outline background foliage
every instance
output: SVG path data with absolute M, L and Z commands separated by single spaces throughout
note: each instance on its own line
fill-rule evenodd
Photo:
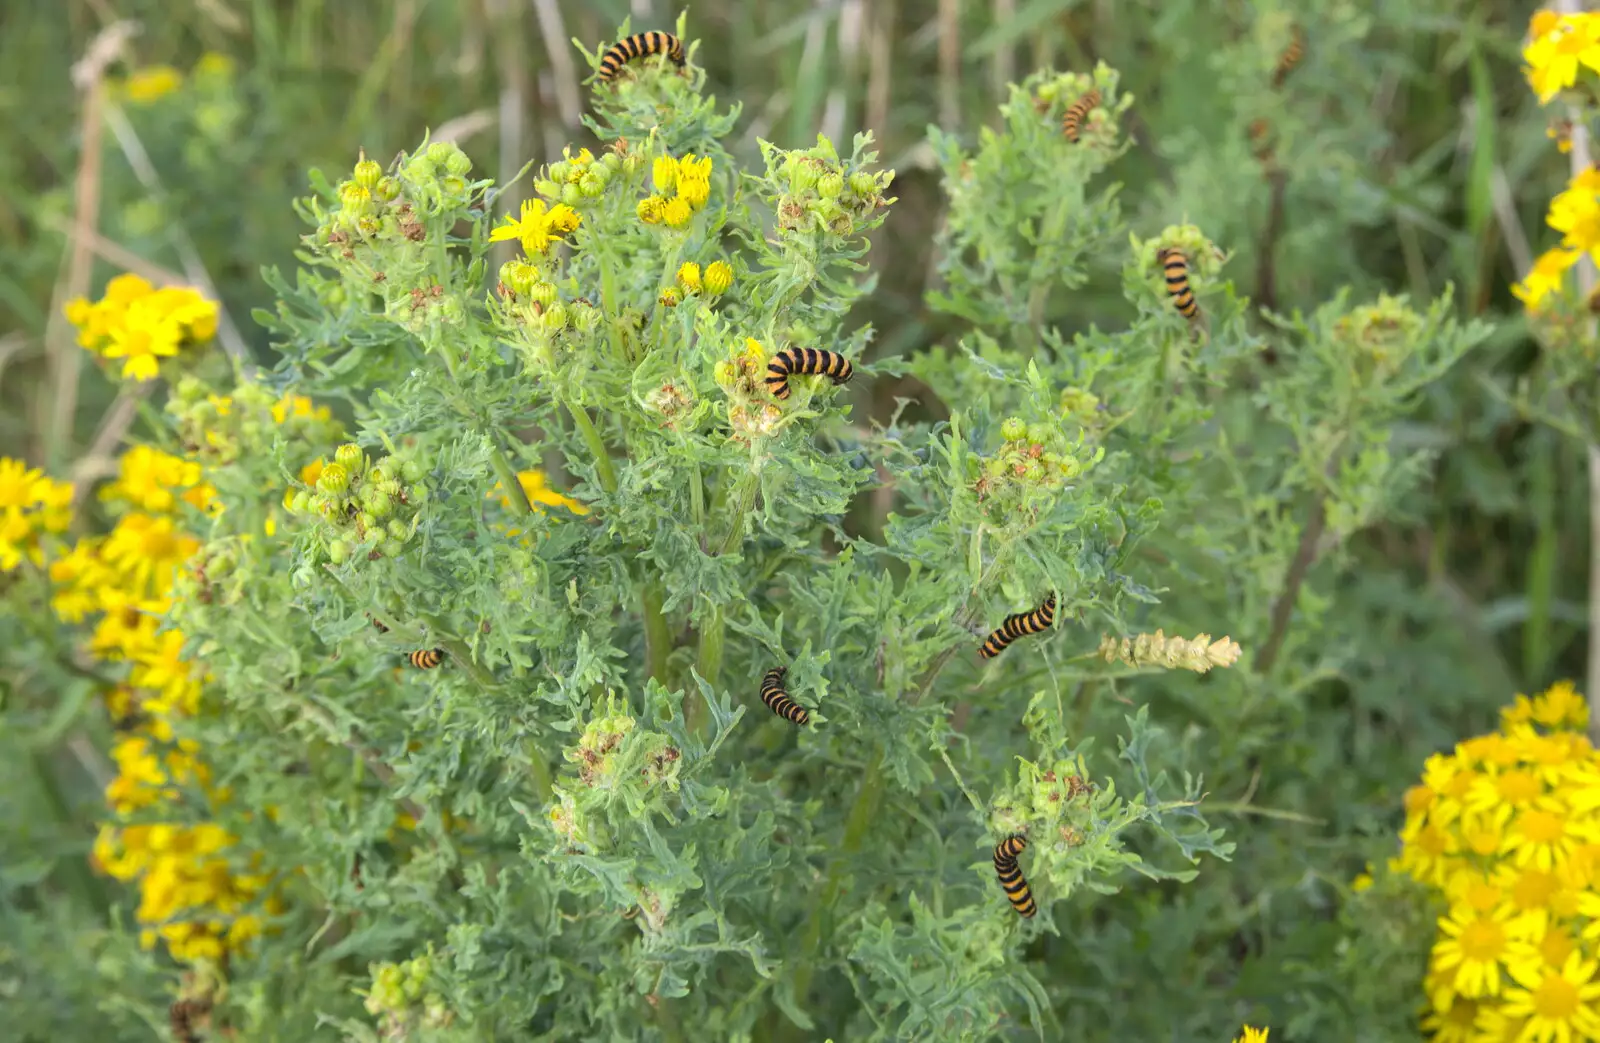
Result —
M 1123 890 L 1103 897 L 1051 874 L 1036 881 L 1053 927 L 1016 944 L 1014 920 L 980 863 L 986 827 L 926 743 L 891 744 L 886 803 L 858 826 L 850 863 L 805 857 L 845 839 L 878 732 L 913 728 L 899 717 L 855 718 L 842 697 L 826 746 L 797 746 L 753 699 L 765 634 L 733 621 L 712 725 L 742 706 L 741 756 L 761 777 L 718 776 L 682 799 L 741 803 L 736 825 L 794 847 L 762 930 L 573 965 L 542 988 L 596 996 L 592 1017 L 646 1039 L 717 1025 L 787 1032 L 798 1009 L 837 1039 L 990 1030 L 1102 1038 L 1226 1039 L 1246 1020 L 1289 1038 L 1413 1039 L 1422 963 L 1410 906 L 1346 907 L 1346 881 L 1393 850 L 1402 794 L 1429 753 L 1487 729 L 1509 695 L 1582 671 L 1586 502 L 1580 448 L 1517 416 L 1502 393 L 1537 366 L 1506 287 L 1528 268 L 1528 239 L 1564 169 L 1516 67 L 1526 11 L 1457 3 L 1304 4 L 891 3 L 707 3 L 690 11 L 709 94 L 744 105 L 725 146 L 744 169 L 763 169 L 757 138 L 793 149 L 871 129 L 897 198 L 867 257 L 876 280 L 841 325 L 875 330 L 859 361 L 908 356 L 845 388 L 811 480 L 841 497 L 829 539 L 917 540 L 888 517 L 918 518 L 960 443 L 993 452 L 1004 417 L 1057 411 L 1059 386 L 1093 387 L 1122 426 L 1089 438 L 1110 445 L 1095 508 L 1163 499 L 1117 593 L 1085 603 L 1086 621 L 1044 652 L 1013 650 L 987 675 L 965 660 L 945 673 L 938 702 L 970 735 L 952 754 L 981 803 L 1017 793 L 1015 753 L 1042 764 L 1083 753 L 1087 776 L 1134 794 L 1146 780 L 1114 751 L 1131 734 L 1152 775 L 1203 774 L 1209 825 L 1238 847 L 1185 884 L 1106 876 Z M 138 407 L 85 363 L 60 306 L 143 263 L 214 288 L 226 311 L 218 343 L 273 370 L 276 335 L 250 319 L 278 295 L 260 268 L 296 269 L 291 199 L 308 193 L 304 170 L 349 171 L 357 146 L 383 161 L 445 127 L 497 182 L 593 139 L 578 121 L 590 104 L 568 36 L 600 42 L 629 11 L 623 3 L 39 4 L 7 11 L 1 120 L 0 433 L 7 451 L 84 482 L 111 472 L 114 439 Z M 84 700 L 66 718 L 53 650 L 5 619 L 0 986 L 25 1038 L 146 1038 L 161 1028 L 177 973 L 129 929 L 126 893 L 83 868 L 103 807 L 108 722 Z M 372 1024 L 352 990 L 371 986 L 367 962 L 410 960 L 434 944 L 433 985 L 464 1017 L 451 1033 L 573 1032 L 510 990 L 557 928 L 628 946 L 625 922 L 570 926 L 578 908 L 547 905 L 549 879 L 584 880 L 572 867 L 529 858 L 530 875 L 478 876 L 439 819 L 424 820 L 424 855 L 375 892 L 374 927 L 318 949 L 319 915 L 355 902 L 341 839 L 381 832 L 378 822 L 306 821 L 298 839 L 245 836 L 298 858 L 327 907 L 303 904 L 232 998 L 244 1038 L 306 1038 L 319 1014 Z M 359 714 L 429 741 L 400 794 L 453 800 L 501 865 L 527 829 L 505 756 L 524 708 L 449 696 L 444 694 L 374 702 Z M 1007 85 L 1046 65 L 1088 73 L 1098 60 L 1119 71 L 1133 145 L 1085 190 L 1122 186 L 1102 223 L 1065 227 L 1048 266 L 1007 253 L 1019 217 L 1048 222 L 1050 201 L 1091 174 L 1027 132 Z M 140 19 L 133 64 L 172 63 L 184 85 L 111 117 L 100 148 L 88 147 L 68 69 L 113 16 Z M 1247 656 L 1230 670 L 1117 677 L 1065 661 L 1110 632 L 1231 633 Z M 947 590 L 901 599 L 818 580 L 784 614 L 788 652 L 865 658 L 831 629 L 841 610 L 911 624 L 952 607 Z M 1213 338 L 1186 356 L 1145 242 L 1190 221 L 1230 257 L 1206 276 Z M 266 724 L 243 712 L 214 726 L 246 804 L 312 802 L 333 766 L 285 776 L 282 745 L 238 741 Z M 1485 317 L 1498 324 L 1456 365 L 1472 337 L 1414 332 L 1361 372 L 1339 316 L 1400 291 L 1430 330 Z M 754 887 L 746 832 L 695 837 L 702 889 Z M 465 437 L 434 446 L 431 464 L 462 499 L 494 484 L 480 445 Z M 1058 561 L 985 592 L 984 615 L 1027 608 L 1063 568 Z M 587 682 L 625 676 L 640 725 L 671 736 L 658 689 L 597 659 Z M 1291 626 L 1275 627 L 1274 607 L 1311 523 L 1320 528 Z M 579 445 L 550 438 L 544 466 L 563 489 L 595 484 Z M 1307 59 L 1279 92 L 1269 77 L 1291 19 L 1307 26 Z M 330 648 L 369 625 L 343 604 L 314 606 Z M 610 625 L 574 616 L 550 646 L 598 647 Z M 1006 264 L 1040 310 L 998 308 L 992 280 Z M 447 414 L 423 380 L 407 385 L 417 429 Z M 1254 153 L 1250 124 L 1269 119 L 1281 189 Z M 905 478 L 897 492 L 857 491 L 876 464 Z M 668 25 L 676 13 L 645 2 L 632 7 L 636 26 Z M 777 977 L 747 1010 L 734 1001 L 769 964 Z M 1132 852 L 1169 866 L 1174 854 L 1135 830 Z M 792 531 L 768 509 L 778 542 L 815 530 L 791 504 Z M 1071 701 L 1019 724 L 1036 691 Z M 798 694 L 825 677 L 820 657 L 796 671 Z M 281 663 L 238 663 L 264 691 Z M 1263 323 L 1239 298 L 1304 317 Z M 636 623 L 613 639 L 631 657 L 644 653 Z M 696 991 L 676 1000 L 671 976 L 692 966 Z M 430 567 L 486 569 L 463 549 Z M 980 127 L 1005 128 L 1010 100 L 1013 137 L 983 144 Z M 626 538 L 661 519 L 609 520 Z M 936 730 L 927 706 L 892 711 Z M 1084 342 L 1056 352 L 1048 325 Z M 528 178 L 495 205 L 514 213 Z M 85 211 L 95 238 L 67 238 Z

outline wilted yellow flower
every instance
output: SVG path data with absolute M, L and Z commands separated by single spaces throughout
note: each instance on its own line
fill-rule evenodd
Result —
M 1242 647 L 1227 637 L 1213 641 L 1209 634 L 1202 634 L 1191 640 L 1180 637 L 1167 637 L 1161 629 L 1152 634 L 1140 634 L 1130 638 L 1103 637 L 1098 654 L 1108 662 L 1120 662 L 1133 667 L 1154 666 L 1205 673 L 1215 667 L 1227 667 L 1236 662 L 1242 651 Z
M 663 209 L 666 201 L 658 196 L 651 196 L 642 200 L 637 204 L 636 213 L 641 222 L 645 224 L 656 224 L 661 222 Z

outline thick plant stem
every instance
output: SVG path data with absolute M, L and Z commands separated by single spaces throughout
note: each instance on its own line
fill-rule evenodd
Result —
M 664 595 L 660 582 L 646 580 L 641 597 L 646 643 L 648 676 L 667 686 L 667 663 L 671 640 L 662 609 Z
M 1326 498 L 1319 492 L 1313 502 L 1311 512 L 1286 575 L 1283 588 L 1273 606 L 1268 636 L 1255 660 L 1254 666 L 1257 673 L 1264 675 L 1269 673 L 1282 647 L 1299 591 L 1316 556 L 1316 549 L 1326 528 Z
M 592 454 L 601 486 L 608 493 L 615 493 L 618 487 L 615 471 L 607 448 L 602 438 L 585 409 L 569 402 L 564 402 L 577 430 Z
M 875 817 L 883 793 L 884 779 L 882 772 L 883 747 L 876 747 L 864 768 L 861 786 L 847 817 L 843 838 L 827 871 L 821 898 L 813 905 L 804 930 L 792 978 L 796 1005 L 804 1005 L 814 973 L 816 961 L 823 946 L 826 926 L 843 885 L 848 859 L 859 850 Z

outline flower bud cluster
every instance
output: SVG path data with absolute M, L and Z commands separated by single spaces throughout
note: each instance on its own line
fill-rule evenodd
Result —
M 341 437 L 342 427 L 327 407 L 315 405 L 309 398 L 297 395 L 279 395 L 260 384 L 246 380 L 227 395 L 216 394 L 198 378 L 186 377 L 178 382 L 164 409 L 173 416 L 185 452 L 208 466 L 230 464 L 243 456 L 269 452 L 276 437 L 293 446 L 324 443 Z
M 1052 136 L 1060 139 L 1063 145 L 1080 151 L 1091 145 L 1112 146 L 1116 135 L 1115 106 L 1108 106 L 1105 99 L 1113 95 L 1118 83 L 1118 74 L 1102 61 L 1092 73 L 1066 72 L 1040 79 L 1034 88 L 1030 100 L 1034 112 L 1052 124 Z M 1097 90 L 1100 98 L 1083 113 L 1078 125 L 1079 138 L 1077 144 L 1070 144 L 1059 131 L 1061 121 L 1071 107 L 1092 96 Z
M 718 259 L 703 268 L 696 262 L 686 262 L 679 267 L 675 279 L 675 287 L 682 300 L 695 295 L 711 298 L 720 296 L 730 288 L 733 282 L 733 270 L 727 262 Z
M 630 174 L 638 169 L 639 160 L 635 156 L 631 169 L 627 169 L 626 143 L 619 140 L 618 145 L 607 151 L 597 160 L 588 148 L 581 148 L 575 156 L 569 146 L 563 148 L 563 159 L 542 167 L 534 182 L 534 190 L 548 201 L 580 210 L 591 205 L 603 195 L 610 184 L 620 174 Z
M 728 416 L 735 440 L 748 444 L 753 438 L 771 434 L 782 417 L 782 412 L 771 398 L 764 381 L 769 354 L 760 341 L 746 337 L 743 347 L 732 349 L 729 358 L 717 363 L 712 374 L 729 399 Z
M 470 203 L 476 186 L 468 179 L 473 167 L 465 153 L 453 143 L 434 142 L 418 153 L 403 158 L 396 173 L 386 174 L 380 165 L 362 155 L 349 178 L 337 185 L 338 208 L 320 223 L 314 240 L 346 259 L 354 258 L 355 247 L 372 242 L 424 241 L 428 234 L 422 218 L 459 209 Z
M 427 989 L 427 982 L 431 972 L 431 958 L 423 955 L 399 964 L 385 963 L 371 965 L 373 983 L 365 998 L 365 1009 L 379 1019 L 383 1039 L 405 1040 L 414 1029 L 439 1029 L 447 1027 L 454 1019 L 454 1015 L 440 995 Z
M 1348 359 L 1366 362 L 1375 376 L 1395 372 L 1422 338 L 1424 319 L 1406 305 L 1403 299 L 1383 294 L 1376 303 L 1355 308 L 1335 322 L 1332 329 L 1333 339 L 1343 348 Z
M 995 452 L 984 460 L 981 473 L 972 486 L 979 500 L 1008 510 L 1014 508 L 1028 490 L 1057 490 L 1079 476 L 1088 463 L 1064 437 L 1059 423 L 1053 421 L 1029 423 L 1016 416 L 1006 418 L 1001 427 L 1002 443 Z
M 361 555 L 370 560 L 398 556 L 415 533 L 420 507 L 427 502 L 430 493 L 425 483 L 426 467 L 414 456 L 404 452 L 373 463 L 359 446 L 345 443 L 336 450 L 333 461 L 323 466 L 314 486 L 293 491 L 285 501 L 291 513 L 321 518 L 326 559 L 336 565 Z
M 787 182 L 787 190 L 777 200 L 778 227 L 785 233 L 809 233 L 826 232 L 845 237 L 853 235 L 860 223 L 889 202 L 883 195 L 893 181 L 893 171 L 869 171 L 863 168 L 851 168 L 839 160 L 832 147 L 820 145 L 812 150 L 776 151 L 778 176 Z
M 651 178 L 655 193 L 640 201 L 636 208 L 638 218 L 643 224 L 663 226 L 672 229 L 682 229 L 706 206 L 710 195 L 710 180 L 713 162 L 711 156 L 697 157 L 692 153 L 679 158 L 666 155 L 654 157 L 651 169 Z

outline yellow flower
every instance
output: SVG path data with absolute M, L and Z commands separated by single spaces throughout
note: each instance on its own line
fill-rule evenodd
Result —
M 124 86 L 125 95 L 129 101 L 138 104 L 149 103 L 178 89 L 182 83 L 182 76 L 179 71 L 169 65 L 157 65 L 136 70 L 128 78 Z
M 700 265 L 693 262 L 686 262 L 679 267 L 676 276 L 676 283 L 687 293 L 692 294 L 700 292 L 702 288 L 702 277 Z
M 642 200 L 637 204 L 636 213 L 640 221 L 645 224 L 659 224 L 662 219 L 662 212 L 666 201 L 660 197 L 651 196 Z
M 183 335 L 182 327 L 162 313 L 148 306 L 146 298 L 130 306 L 123 323 L 111 331 L 110 340 L 103 353 L 108 358 L 125 360 L 121 372 L 122 377 L 143 381 L 154 379 L 158 374 L 160 359 L 177 355 Z
M 730 288 L 733 281 L 733 273 L 731 267 L 725 262 L 720 260 L 710 264 L 705 270 L 703 279 L 705 291 L 708 295 L 715 296 L 722 294 Z
M 115 580 L 98 556 L 99 540 L 86 536 L 74 545 L 69 553 L 51 562 L 49 569 L 49 578 L 52 585 L 51 604 L 53 610 L 64 623 L 79 623 L 99 605 L 98 588 Z
M 1509 910 L 1501 909 L 1480 913 L 1457 907 L 1439 920 L 1440 936 L 1432 949 L 1433 969 L 1443 987 L 1462 996 L 1473 997 L 1499 994 L 1504 968 L 1537 959 L 1536 954 L 1518 934 Z
M 1575 729 L 1586 729 L 1589 718 L 1589 709 L 1584 698 L 1570 681 L 1559 681 L 1534 699 L 1531 721 L 1552 729 L 1570 728 Z
M 711 175 L 713 162 L 711 157 L 696 157 L 692 153 L 684 156 L 677 161 L 677 181 L 681 193 L 683 182 L 708 182 Z
M 1270 1029 L 1257 1029 L 1245 1024 L 1242 1030 L 1242 1035 L 1234 1040 L 1233 1043 L 1267 1043 Z
M 655 158 L 652 164 L 652 182 L 657 192 L 663 194 L 670 192 L 674 189 L 676 183 L 677 167 L 676 161 L 670 156 L 663 155 Z
M 7 457 L 0 457 L 0 509 L 25 509 L 38 503 L 37 492 L 44 475 L 39 469 L 27 467 L 23 461 Z
M 1580 252 L 1562 247 L 1554 247 L 1540 256 L 1524 280 L 1513 287 L 1512 292 L 1529 309 L 1536 309 L 1547 296 L 1559 290 L 1564 283 L 1565 273 L 1579 260 Z
M 1471 998 L 1458 997 L 1445 1009 L 1433 1005 L 1422 1018 L 1421 1026 L 1430 1036 L 1430 1043 L 1478 1043 L 1474 1027 L 1480 1008 L 1479 1001 Z
M 677 199 L 681 199 L 694 210 L 698 210 L 704 207 L 708 200 L 710 188 L 708 180 L 696 179 L 684 179 L 680 178 L 678 188 Z
M 1556 1040 L 1566 1043 L 1576 1036 L 1591 1039 L 1600 1037 L 1600 984 L 1593 981 L 1597 966 L 1596 961 L 1584 959 L 1581 953 L 1572 952 L 1558 970 L 1540 962 L 1519 964 L 1511 968 L 1510 972 L 1518 987 L 1507 988 L 1504 999 L 1504 1010 L 1508 1016 L 1527 1018 L 1521 1039 Z
M 1524 809 L 1513 820 L 1507 837 L 1506 850 L 1517 866 L 1532 866 L 1546 871 L 1566 864 L 1584 835 L 1582 827 L 1574 823 L 1567 807 L 1553 798 L 1542 798 L 1536 806 Z
M 173 492 L 194 486 L 200 481 L 200 467 L 198 463 L 167 454 L 150 446 L 141 444 L 130 447 L 120 459 L 118 479 L 100 492 L 102 500 L 121 499 L 141 510 L 152 512 L 168 512 L 175 508 L 177 500 Z
M 561 203 L 549 209 L 543 199 L 533 199 L 522 202 L 519 218 L 506 217 L 503 225 L 493 230 L 490 236 L 490 242 L 518 240 L 525 254 L 532 256 L 547 254 L 551 244 L 577 228 L 582 218 L 571 208 Z
M 1600 30 L 1592 19 L 1584 17 L 1569 17 L 1561 19 L 1531 42 L 1523 51 L 1528 82 L 1538 96 L 1541 104 L 1546 104 L 1562 91 L 1575 85 L 1580 65 L 1600 72 L 1600 52 L 1596 46 Z
M 665 203 L 661 209 L 661 221 L 672 228 L 681 228 L 689 222 L 693 215 L 693 211 L 689 203 L 681 196 L 677 196 Z

